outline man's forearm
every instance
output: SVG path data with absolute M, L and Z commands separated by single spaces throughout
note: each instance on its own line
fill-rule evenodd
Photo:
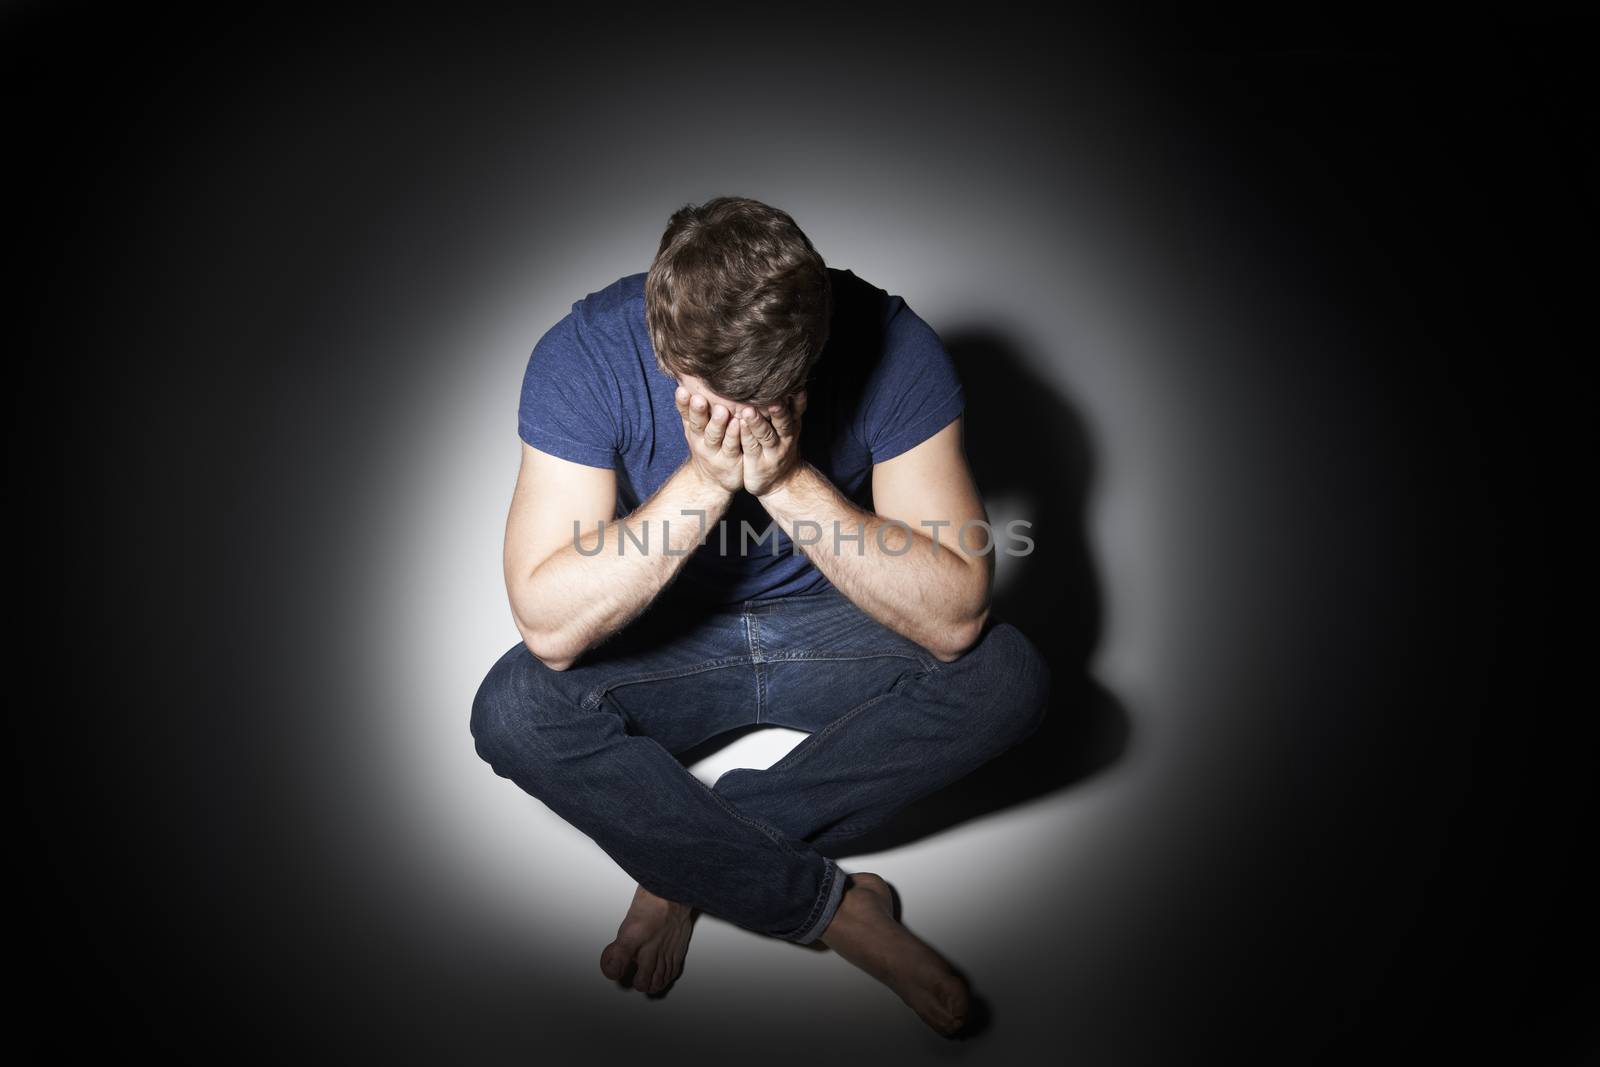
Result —
M 988 560 L 967 557 L 950 545 L 958 532 L 946 529 L 944 538 L 928 535 L 859 508 L 810 464 L 802 464 L 780 485 L 760 498 L 782 531 L 849 598 L 879 622 L 923 646 L 945 661 L 955 659 L 975 640 L 988 612 Z
M 530 650 L 551 667 L 565 669 L 585 651 L 634 620 L 672 579 L 703 538 L 707 529 L 724 515 L 733 493 L 699 477 L 687 462 L 630 515 L 579 532 L 523 579 L 512 598 L 518 625 Z

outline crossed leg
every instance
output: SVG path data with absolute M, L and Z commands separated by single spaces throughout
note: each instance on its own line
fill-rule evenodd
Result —
M 892 887 L 873 874 L 847 875 L 809 846 L 809 841 L 863 833 L 902 805 L 966 773 L 1031 731 L 1042 713 L 1047 674 L 1035 650 L 1012 628 L 997 624 L 962 659 L 941 665 L 901 639 L 857 632 L 840 650 L 808 630 L 801 648 L 780 638 L 797 616 L 767 617 L 770 647 L 762 648 L 746 615 L 696 630 L 687 657 L 681 647 L 657 656 L 600 656 L 587 668 L 552 673 L 519 646 L 509 651 L 487 677 L 474 706 L 473 731 L 479 752 L 491 765 L 589 835 L 640 883 L 629 913 L 602 957 L 602 970 L 649 992 L 662 991 L 680 973 L 695 912 L 706 909 L 748 928 L 801 943 L 819 940 L 887 984 L 941 1033 L 960 1027 L 966 989 L 940 957 L 897 922 Z M 814 732 L 770 769 L 730 771 L 708 791 L 672 754 L 748 720 L 754 691 L 756 720 L 810 727 Z M 836 637 L 861 628 L 850 607 L 809 619 Z M 839 694 L 872 694 L 823 722 Z
M 785 756 L 764 770 L 742 768 L 726 771 L 713 788 L 747 812 L 810 844 L 844 840 L 870 831 L 907 804 L 967 774 L 1028 736 L 1041 723 L 1048 697 L 1049 673 L 1037 651 L 1014 627 L 1003 623 L 991 627 L 977 644 L 957 661 L 902 675 L 895 683 L 823 724 L 830 694 L 839 690 L 840 674 L 882 669 L 869 659 L 845 661 L 807 652 L 769 664 L 768 690 L 775 695 L 770 720 L 813 731 Z M 899 923 L 898 894 L 879 874 L 851 873 L 842 902 L 819 940 L 886 985 L 936 1031 L 953 1035 L 965 1026 L 971 995 L 964 978 L 936 951 Z M 858 631 L 870 627 L 846 612 L 843 628 Z

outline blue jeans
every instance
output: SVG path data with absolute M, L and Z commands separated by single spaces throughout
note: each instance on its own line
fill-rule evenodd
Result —
M 492 768 L 586 834 L 645 889 L 760 933 L 804 944 L 815 940 L 830 924 L 845 887 L 846 873 L 813 847 L 863 834 L 907 804 L 966 775 L 1032 733 L 1044 718 L 1050 673 L 1038 650 L 1011 624 L 991 621 L 976 644 L 948 663 L 869 617 L 833 586 L 821 593 L 711 607 L 695 604 L 669 586 L 637 620 L 563 671 L 551 671 L 519 641 L 493 665 L 475 697 L 470 724 L 477 752 Z M 779 725 L 810 734 L 768 769 L 730 769 L 708 788 L 675 757 L 714 735 L 753 724 Z

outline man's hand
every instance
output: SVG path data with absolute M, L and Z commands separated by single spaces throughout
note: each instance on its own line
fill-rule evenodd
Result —
M 699 394 L 692 394 L 680 384 L 675 391 L 675 399 L 690 450 L 689 463 L 704 481 L 714 484 L 731 493 L 745 486 L 744 462 L 741 449 L 740 422 L 721 404 L 712 406 Z
M 874 464 L 871 472 L 873 511 L 862 508 L 841 493 L 822 472 L 802 459 L 760 499 L 781 530 L 842 593 L 873 618 L 921 645 L 942 661 L 951 662 L 977 641 L 987 620 L 994 552 L 970 549 L 950 531 L 940 544 L 917 527 L 949 528 L 957 533 L 968 523 L 988 520 L 965 460 L 962 438 L 963 419 L 959 414 L 946 427 L 902 454 Z M 800 523 L 808 523 L 813 536 L 800 537 Z M 820 531 L 833 529 L 832 547 Z M 844 530 L 855 548 L 845 548 Z
M 738 418 L 733 425 L 742 427 L 743 487 L 755 497 L 762 497 L 784 481 L 796 467 L 800 456 L 799 444 L 801 421 L 807 402 L 806 394 L 803 390 L 780 403 L 768 405 L 764 411 L 745 404 L 737 410 Z

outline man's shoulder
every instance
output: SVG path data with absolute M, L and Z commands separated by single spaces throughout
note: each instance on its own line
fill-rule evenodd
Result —
M 648 343 L 643 311 L 643 283 L 646 273 L 638 272 L 620 278 L 573 301 L 569 310 L 550 332 L 553 339 L 574 350 L 574 356 L 590 367 L 610 366 L 613 371 L 636 360 L 636 346 Z
M 889 372 L 908 361 L 914 367 L 924 362 L 928 355 L 925 334 L 929 329 L 902 297 L 857 275 L 852 270 L 829 267 L 833 297 L 832 327 L 824 358 L 830 365 L 829 372 L 859 384 L 871 375 Z
M 907 307 L 903 298 L 858 275 L 851 268 L 839 268 L 829 266 L 828 270 L 834 305 L 834 323 L 852 336 L 859 338 L 872 335 L 881 336 L 883 329 Z
M 633 308 L 642 307 L 646 272 L 638 272 L 620 277 L 602 288 L 589 292 L 572 304 L 572 312 L 590 322 L 600 323 L 609 320 L 619 320 L 629 314 Z
M 649 394 L 642 382 L 644 361 L 639 351 L 640 333 L 620 312 L 625 308 L 629 290 L 644 276 L 627 275 L 574 301 L 567 312 L 540 337 L 529 356 L 522 383 L 518 425 L 523 440 L 533 448 L 589 466 L 613 467 L 617 451 L 629 441 L 628 397 Z

